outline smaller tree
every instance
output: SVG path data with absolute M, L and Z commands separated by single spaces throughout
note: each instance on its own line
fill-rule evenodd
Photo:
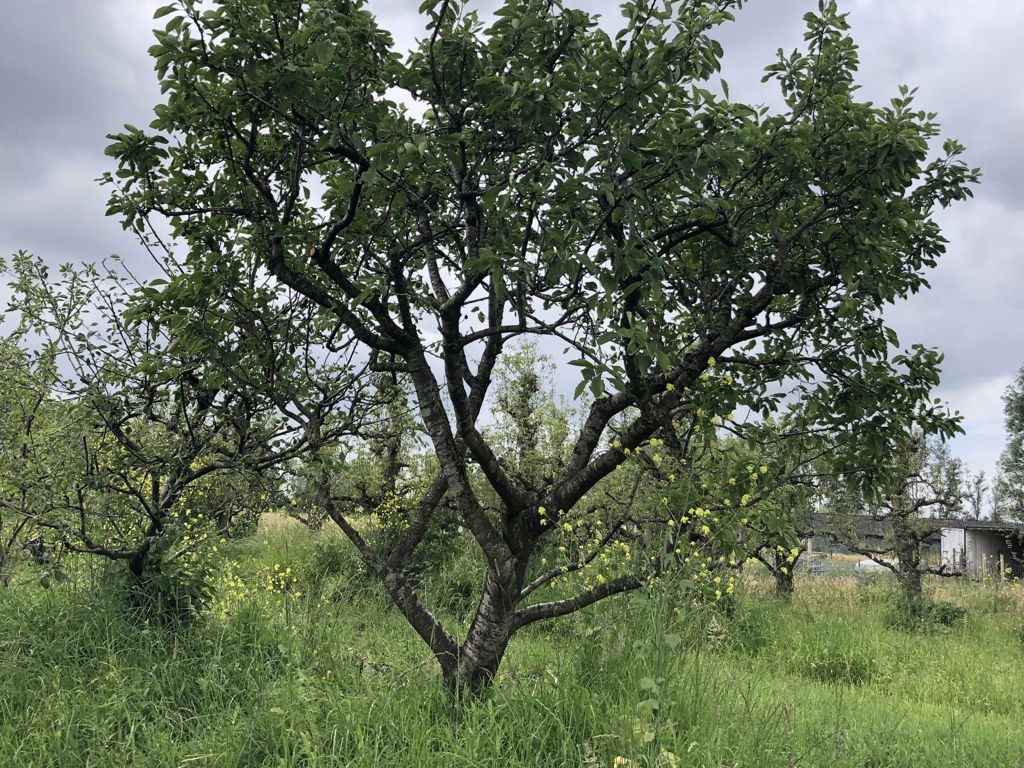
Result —
M 552 484 L 564 469 L 572 449 L 569 439 L 572 428 L 583 418 L 573 413 L 569 404 L 560 403 L 554 389 L 554 380 L 551 360 L 540 353 L 534 343 L 522 343 L 513 351 L 506 351 L 495 372 L 492 414 L 495 420 L 494 427 L 484 430 L 484 435 L 492 439 L 496 453 L 518 481 L 528 486 L 542 487 Z
M 970 519 L 977 520 L 982 519 L 984 511 L 985 498 L 989 490 L 985 471 L 981 471 L 972 474 L 965 490 L 964 497 L 967 513 Z
M 787 520 L 789 524 L 784 536 L 778 531 L 766 530 L 754 538 L 755 544 L 751 551 L 751 557 L 762 563 L 770 572 L 774 580 L 776 596 L 789 598 L 794 592 L 794 572 L 801 557 L 807 550 L 806 539 L 813 534 L 811 517 L 813 489 L 794 483 L 776 491 L 764 504 L 782 504 L 786 512 L 769 518 Z
M 1003 396 L 1005 421 L 1006 444 L 998 463 L 998 473 L 993 491 L 994 515 L 997 519 L 1024 520 L 1024 366 L 1018 372 L 1016 378 L 1007 388 Z
M 833 535 L 848 548 L 867 557 L 894 573 L 905 595 L 918 598 L 922 591 L 922 577 L 926 574 L 951 575 L 947 566 L 930 563 L 923 548 L 938 531 L 934 518 L 954 516 L 961 508 L 962 493 L 959 479 L 959 466 L 941 443 L 928 440 L 919 433 L 911 433 L 891 461 L 886 479 L 875 499 L 869 499 L 854 489 L 841 485 L 833 488 L 827 503 Z M 866 522 L 882 525 L 885 534 L 883 543 L 873 543 L 861 534 Z
M 18 336 L 0 339 L 0 584 L 8 584 L 10 562 L 13 555 L 34 531 L 31 514 L 36 490 L 45 486 L 45 477 L 36 477 L 39 468 L 29 459 L 40 450 L 37 441 L 55 438 L 50 388 L 55 375 L 49 350 L 40 350 L 34 357 L 20 347 Z
M 761 429 L 753 451 L 747 448 L 750 459 L 771 468 L 772 475 L 765 487 L 767 492 L 758 495 L 750 504 L 754 509 L 745 539 L 748 556 L 764 565 L 774 578 L 776 596 L 787 598 L 794 592 L 794 572 L 802 555 L 807 551 L 807 539 L 814 535 L 815 512 L 823 483 L 837 477 L 837 472 L 824 458 L 833 451 L 832 440 L 836 435 L 809 428 L 804 414 L 794 408 L 779 422 L 768 419 Z
M 63 549 L 125 563 L 135 585 L 155 583 L 172 571 L 187 578 L 204 574 L 202 550 L 227 531 L 242 510 L 257 515 L 272 500 L 276 465 L 304 451 L 309 439 L 279 414 L 279 404 L 240 385 L 244 376 L 257 377 L 268 360 L 244 353 L 254 340 L 238 335 L 220 340 L 235 345 L 234 355 L 208 356 L 189 348 L 152 318 L 133 315 L 134 284 L 112 268 L 63 267 L 57 277 L 39 260 L 18 253 L 10 265 L 12 308 L 19 320 L 18 338 L 37 340 L 47 352 L 46 376 L 25 379 L 32 388 L 20 419 L 21 441 L 17 470 L 18 513 L 26 524 L 46 531 Z M 226 358 L 243 371 L 229 380 L 220 369 Z M 45 410 L 47 420 L 34 417 Z

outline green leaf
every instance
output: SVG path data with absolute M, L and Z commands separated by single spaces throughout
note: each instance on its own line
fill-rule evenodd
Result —
M 331 43 L 327 41 L 319 41 L 311 45 L 311 49 L 317 61 L 322 65 L 327 65 L 331 63 L 335 57 L 335 46 Z

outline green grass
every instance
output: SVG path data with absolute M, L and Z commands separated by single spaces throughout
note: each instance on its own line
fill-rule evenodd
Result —
M 532 628 L 515 638 L 497 687 L 482 700 L 456 706 L 441 692 L 436 668 L 423 646 L 340 544 L 316 545 L 310 537 L 293 536 L 230 546 L 234 586 L 221 584 L 221 599 L 187 629 L 140 619 L 121 608 L 105 568 L 89 567 L 65 584 L 44 591 L 27 569 L 0 596 L 0 764 L 16 766 L 585 766 L 685 766 L 1024 766 L 1024 596 L 1019 586 L 943 584 L 941 597 L 968 609 L 964 622 L 912 634 L 895 627 L 891 586 L 819 579 L 800 582 L 791 604 L 761 595 L 754 583 L 728 616 L 699 608 L 681 609 L 672 591 L 608 602 L 584 614 Z M 465 614 L 472 564 L 449 563 L 446 609 L 451 621 Z M 284 591 L 264 588 L 275 566 L 292 569 Z

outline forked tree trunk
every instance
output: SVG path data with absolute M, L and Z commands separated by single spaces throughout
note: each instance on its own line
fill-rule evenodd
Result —
M 457 699 L 481 695 L 490 685 L 496 676 L 511 636 L 511 631 L 498 626 L 483 627 L 475 625 L 461 650 L 457 663 L 442 669 L 443 685 Z
M 515 607 L 510 586 L 501 584 L 494 571 L 489 569 L 476 613 L 455 662 L 446 665 L 442 662 L 443 685 L 455 696 L 478 695 L 486 689 L 495 677 L 514 631 L 513 622 Z

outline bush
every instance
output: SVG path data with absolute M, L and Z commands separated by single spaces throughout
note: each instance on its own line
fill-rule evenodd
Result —
M 896 629 L 913 632 L 928 632 L 963 624 L 966 618 L 966 609 L 949 602 L 932 600 L 923 596 L 914 597 L 900 596 L 891 611 L 888 620 L 889 626 Z
M 727 642 L 729 647 L 739 652 L 751 655 L 757 655 L 772 644 L 773 621 L 775 606 L 762 601 L 742 600 L 734 610 L 728 628 Z
M 858 646 L 840 643 L 821 646 L 812 650 L 807 659 L 804 674 L 813 679 L 828 683 L 851 685 L 858 685 L 868 682 L 873 676 L 875 661 L 871 654 L 866 653 Z
M 213 598 L 214 590 L 211 570 L 206 564 L 192 561 L 184 562 L 168 558 L 165 550 L 151 554 L 141 575 L 127 574 L 119 567 L 110 591 L 133 619 L 152 620 L 165 624 L 188 624 L 197 619 Z

